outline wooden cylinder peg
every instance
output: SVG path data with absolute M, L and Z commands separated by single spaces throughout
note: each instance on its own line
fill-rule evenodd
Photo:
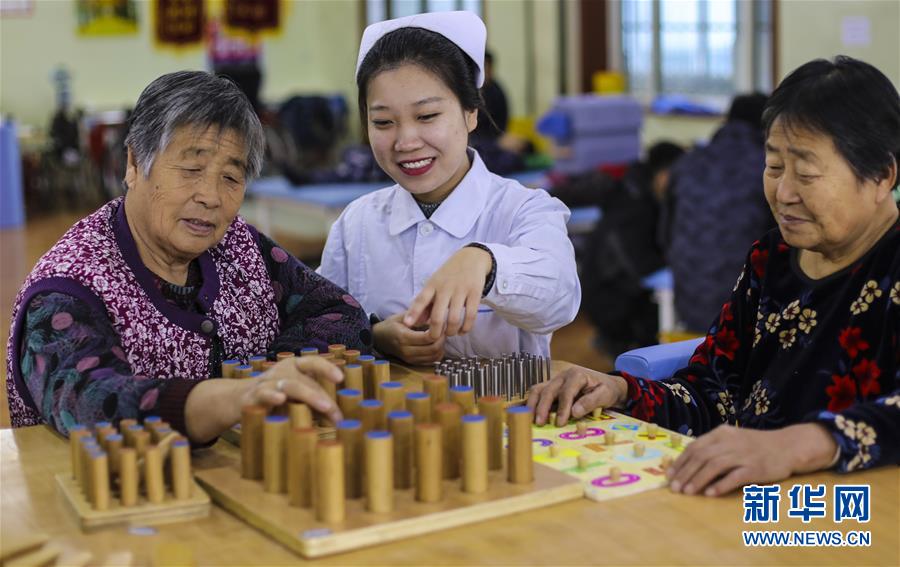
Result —
M 280 361 L 286 359 L 295 357 L 295 353 L 287 351 L 283 351 L 276 354 L 276 361 Z
M 171 473 L 173 493 L 176 500 L 185 500 L 190 498 L 192 484 L 190 446 L 188 441 L 182 438 L 173 442 L 171 448 Z
M 406 394 L 406 408 L 412 415 L 415 424 L 423 423 L 427 423 L 432 421 L 430 396 L 424 392 L 411 392 Z
M 221 374 L 223 378 L 231 379 L 236 377 L 236 368 L 242 363 L 236 359 L 230 359 L 222 362 L 221 370 Z
M 242 408 L 241 433 L 241 460 L 242 478 L 253 480 L 262 479 L 263 473 L 262 457 L 263 439 L 263 426 L 267 411 L 265 407 L 258 405 L 249 405 Z
M 328 352 L 332 354 L 335 359 L 343 359 L 345 351 L 347 350 L 345 345 L 341 344 L 332 344 L 328 346 Z
M 235 378 L 241 379 L 245 379 L 250 378 L 255 369 L 249 364 L 243 364 L 236 367 L 235 372 Z
M 353 349 L 349 349 L 344 351 L 344 359 L 348 365 L 351 364 L 357 363 L 358 359 L 361 355 L 361 351 Z
M 580 421 L 576 423 L 576 431 L 577 435 L 581 436 L 585 436 L 587 432 L 587 423 L 583 421 Z
M 137 462 L 137 451 L 133 448 L 127 447 L 123 447 L 120 452 L 119 475 L 120 498 L 122 506 L 126 507 L 135 506 L 138 500 L 138 494 L 139 478 Z
M 676 433 L 672 433 L 670 439 L 670 443 L 671 447 L 676 449 L 680 448 L 682 443 L 682 439 L 681 435 Z
M 432 414 L 434 414 L 434 410 L 437 405 L 448 401 L 448 382 L 445 376 L 432 374 L 424 376 L 423 381 L 423 391 L 430 395 L 431 400 Z
M 606 430 L 604 436 L 604 441 L 606 445 L 611 446 L 616 443 L 616 435 L 615 431 L 610 430 Z
M 381 401 L 372 399 L 364 399 L 359 403 L 360 419 L 364 433 L 374 430 L 385 430 L 385 417 L 384 406 Z
M 441 500 L 442 496 L 442 435 L 441 426 L 435 423 L 423 423 L 415 425 L 416 492 L 416 500 L 423 502 L 436 502 Z
M 338 523 L 343 521 L 345 516 L 345 492 L 343 445 L 339 441 L 335 440 L 318 441 L 315 460 L 316 470 L 316 499 L 316 514 L 317 520 L 327 523 Z
M 382 393 L 381 385 L 390 381 L 390 363 L 386 360 L 374 360 L 372 364 L 371 372 L 372 376 L 372 386 L 374 394 L 373 396 L 377 399 L 381 399 L 380 396 Z
M 164 487 L 163 460 L 158 445 L 149 445 L 146 449 L 144 455 L 144 477 L 145 481 L 147 498 L 150 503 L 158 504 L 163 502 L 165 492 Z
M 313 426 L 313 422 L 312 413 L 310 409 L 306 404 L 297 402 L 288 402 L 288 414 L 291 428 L 308 428 Z
M 358 357 L 357 362 L 362 366 L 363 380 L 363 391 L 365 399 L 376 399 L 377 393 L 374 383 L 374 375 L 373 368 L 375 360 L 375 357 L 371 355 L 362 355 Z
M 474 390 L 472 386 L 462 385 L 457 385 L 450 388 L 449 393 L 451 402 L 456 403 L 462 408 L 462 414 L 470 414 L 475 406 L 475 401 Z
M 634 457 L 638 457 L 639 458 L 644 456 L 645 452 L 645 445 L 642 443 L 635 443 L 633 446 L 633 453 Z
M 318 440 L 317 431 L 311 427 L 304 428 L 294 428 L 290 431 L 288 441 L 288 458 L 287 475 L 289 505 L 298 506 L 307 508 L 312 506 L 314 489 L 316 447 Z
M 359 405 L 362 400 L 362 392 L 355 389 L 345 388 L 337 391 L 337 402 L 342 414 L 345 419 L 359 419 L 360 415 Z
M 580 454 L 577 458 L 577 467 L 579 471 L 583 471 L 587 470 L 590 463 L 589 459 L 585 454 Z
M 106 439 L 108 460 L 111 476 L 115 477 L 119 474 L 120 458 L 120 453 L 123 447 L 123 438 L 121 434 L 108 435 Z
M 378 398 L 383 402 L 386 414 L 396 411 L 403 410 L 405 406 L 405 394 L 402 383 L 398 382 L 385 381 L 379 384 L 379 394 Z M 376 369 L 380 367 L 376 364 Z
M 285 493 L 287 488 L 286 477 L 286 443 L 289 421 L 287 416 L 279 415 L 271 415 L 265 418 L 263 430 L 263 484 L 266 492 L 275 493 Z
M 652 423 L 648 423 L 646 426 L 646 434 L 649 440 L 653 440 L 657 437 L 658 433 L 658 424 Z
M 479 414 L 485 417 L 487 421 L 488 437 L 488 462 L 489 470 L 501 470 L 503 467 L 503 435 L 504 423 L 503 414 L 504 406 L 503 399 L 498 396 L 484 396 L 479 398 L 478 402 Z
M 509 435 L 508 466 L 508 481 L 515 484 L 524 484 L 533 482 L 532 437 L 532 430 L 531 426 L 533 419 L 530 409 L 526 406 L 517 406 L 506 409 Z
M 85 425 L 73 425 L 69 430 L 70 457 L 72 470 L 72 477 L 81 485 L 81 451 L 80 447 L 82 438 L 89 437 L 90 433 Z
M 393 439 L 394 487 L 398 489 L 407 489 L 412 486 L 414 437 L 414 419 L 412 413 L 408 411 L 395 411 L 388 414 L 388 427 Z
M 614 483 L 620 482 L 621 478 L 621 469 L 618 467 L 611 467 L 609 471 L 609 480 Z
M 137 433 L 143 431 L 143 426 L 135 423 L 130 425 L 126 428 L 122 429 L 122 433 L 124 438 L 125 445 L 129 447 L 135 447 L 135 437 Z
M 463 470 L 462 485 L 463 491 L 467 493 L 482 493 L 487 491 L 488 485 L 488 446 L 487 441 L 488 437 L 487 420 L 485 416 L 477 415 L 463 415 L 462 420 L 462 466 Z
M 301 357 L 315 356 L 319 355 L 319 350 L 315 347 L 303 347 L 300 352 Z
M 336 437 L 343 447 L 344 474 L 345 486 L 344 492 L 346 498 L 353 499 L 362 497 L 362 485 L 364 474 L 364 444 L 363 429 L 359 420 L 346 419 L 336 423 Z
M 364 393 L 364 379 L 362 366 L 358 364 L 349 362 L 343 367 L 344 377 L 343 388 L 357 390 Z
M 101 511 L 109 509 L 110 503 L 110 480 L 107 454 L 99 450 L 90 453 L 92 496 L 91 501 L 93 509 Z
M 253 369 L 253 371 L 260 372 L 264 371 L 263 365 L 267 360 L 264 355 L 257 355 L 249 358 L 248 363 Z
M 390 433 L 386 431 L 369 431 L 365 437 L 365 449 L 366 507 L 370 512 L 379 513 L 386 513 L 393 510 L 394 494 L 393 447 L 393 439 Z
M 460 477 L 461 423 L 461 409 L 459 405 L 451 402 L 446 402 L 435 406 L 435 422 L 441 425 L 442 431 L 443 453 L 443 479 L 455 479 Z

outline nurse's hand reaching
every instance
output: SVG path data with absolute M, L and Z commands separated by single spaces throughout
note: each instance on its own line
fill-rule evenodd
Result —
M 411 305 L 403 319 L 403 324 L 411 328 L 421 325 L 427 325 L 430 337 L 435 341 L 443 336 L 463 335 L 471 331 L 474 325 L 486 280 L 492 269 L 492 258 L 490 253 L 477 247 L 464 247 L 456 252 L 437 270 L 433 273 Z
M 444 355 L 444 348 L 445 336 L 441 335 L 436 339 L 432 339 L 427 330 L 418 330 L 410 328 L 403 323 L 403 313 L 398 313 L 374 325 L 373 330 L 376 348 L 383 352 L 397 357 L 410 364 L 422 365 L 431 363 L 441 360 Z

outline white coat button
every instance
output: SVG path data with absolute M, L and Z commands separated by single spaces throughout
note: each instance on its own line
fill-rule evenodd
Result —
M 501 288 L 504 290 L 508 289 L 509 285 L 508 286 L 508 281 L 504 280 L 501 284 Z
M 434 230 L 434 226 L 429 222 L 425 222 L 420 225 L 419 229 L 420 235 L 426 236 L 430 234 Z

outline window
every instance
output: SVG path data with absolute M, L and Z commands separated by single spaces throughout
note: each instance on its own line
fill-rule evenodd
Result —
M 471 11 L 482 17 L 482 0 L 366 0 L 367 18 L 368 24 L 384 20 L 428 12 L 462 10 Z
M 630 93 L 647 100 L 659 95 L 680 95 L 727 100 L 736 93 L 757 90 L 766 92 L 772 89 L 771 61 L 772 43 L 771 18 L 772 0 L 623 0 L 618 3 L 621 39 L 621 68 L 627 77 Z

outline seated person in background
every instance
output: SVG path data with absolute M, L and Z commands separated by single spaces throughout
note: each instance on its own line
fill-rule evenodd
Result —
M 573 177 L 553 189 L 552 194 L 571 207 L 598 206 L 603 213 L 596 227 L 587 237 L 581 260 L 581 280 L 583 292 L 583 308 L 597 329 L 596 346 L 612 356 L 633 348 L 656 343 L 658 330 L 657 307 L 650 290 L 643 288 L 642 279 L 665 266 L 662 248 L 659 241 L 659 213 L 672 165 L 685 151 L 677 145 L 669 142 L 659 142 L 648 150 L 646 159 L 631 164 L 619 180 L 601 170 Z
M 503 89 L 494 76 L 494 61 L 493 54 L 486 49 L 484 56 L 484 83 L 480 90 L 484 103 L 484 108 L 490 120 L 482 118 L 472 133 L 472 137 L 476 140 L 480 138 L 496 140 L 506 132 L 509 120 L 509 115 L 507 98 Z
M 764 116 L 766 131 L 765 194 L 779 226 L 753 245 L 732 294 L 688 365 L 669 379 L 654 382 L 627 375 L 615 376 L 572 367 L 534 390 L 527 401 L 540 425 L 545 422 L 553 401 L 558 402 L 558 423 L 581 417 L 597 407 L 609 407 L 699 438 L 688 446 L 667 472 L 672 491 L 717 496 L 749 483 L 777 482 L 793 475 L 829 468 L 850 471 L 900 462 L 900 222 L 891 191 L 897 185 L 900 150 L 900 97 L 890 80 L 869 64 L 840 56 L 833 61 L 815 60 L 800 67 L 783 80 L 768 102 Z
M 478 122 L 486 30 L 482 21 L 472 13 L 459 11 L 422 14 L 373 24 L 364 31 L 358 61 L 359 110 L 378 164 L 398 184 L 369 194 L 351 203 L 332 226 L 323 254 L 320 273 L 349 290 L 378 321 L 373 328 L 376 348 L 412 364 L 430 364 L 445 356 L 494 356 L 519 350 L 548 356 L 552 331 L 574 320 L 581 299 L 572 245 L 567 235 L 568 208 L 543 190 L 533 190 L 489 172 L 476 151 L 467 147 L 470 133 Z
M 13 427 L 47 423 L 65 435 L 71 426 L 157 414 L 196 443 L 209 441 L 239 420 L 245 404 L 277 405 L 292 397 L 333 418 L 341 417 L 339 411 L 315 379 L 341 380 L 341 371 L 322 359 L 284 359 L 256 380 L 220 380 L 222 359 L 247 357 L 339 342 L 368 351 L 372 336 L 365 314 L 351 295 L 307 268 L 237 215 L 248 183 L 260 170 L 264 143 L 260 122 L 247 99 L 230 80 L 202 72 L 183 71 L 159 77 L 142 92 L 132 115 L 127 139 L 126 193 L 76 224 L 38 261 L 16 298 L 7 354 L 7 389 Z
M 675 287 L 675 306 L 680 320 L 690 330 L 700 334 L 728 298 L 730 277 L 739 271 L 747 248 L 762 234 L 774 226 L 764 198 L 759 172 L 764 164 L 764 134 L 761 124 L 761 114 L 767 98 L 762 93 L 735 97 L 726 122 L 714 135 L 708 145 L 690 151 L 672 168 L 667 205 L 664 210 L 664 242 L 668 247 L 666 258 L 672 271 Z

